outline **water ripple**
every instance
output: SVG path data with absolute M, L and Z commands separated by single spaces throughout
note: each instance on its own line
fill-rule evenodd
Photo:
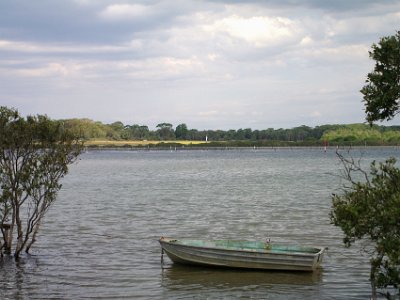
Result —
M 240 298 L 279 299 L 367 299 L 370 291 L 368 259 L 355 248 L 345 249 L 342 245 L 342 233 L 329 222 L 330 196 L 341 184 L 337 174 L 340 166 L 333 153 L 314 150 L 264 151 L 195 151 L 169 152 L 95 151 L 85 154 L 79 164 L 72 166 L 70 173 L 63 181 L 63 189 L 57 201 L 47 215 L 32 256 L 24 256 L 18 264 L 8 257 L 0 259 L 0 299 L 107 299 L 111 298 L 124 299 L 141 298 L 145 299 Z M 269 237 L 272 241 L 293 244 L 318 245 L 329 247 L 322 269 L 312 274 L 269 272 L 249 272 L 193 268 L 175 265 L 166 259 L 166 270 L 160 267 L 160 248 L 157 241 L 160 236 L 211 238 L 262 239 Z M 397 152 L 371 150 L 364 155 L 367 159 L 378 159 L 388 156 L 397 156 Z

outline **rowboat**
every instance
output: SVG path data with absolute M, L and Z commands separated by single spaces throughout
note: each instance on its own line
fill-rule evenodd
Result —
M 315 247 L 291 246 L 274 244 L 269 242 L 251 241 L 225 240 L 205 240 L 177 239 L 162 237 L 158 240 L 162 249 L 174 263 L 180 263 L 206 266 L 253 269 L 295 271 L 313 271 L 320 267 L 325 249 L 324 247 Z

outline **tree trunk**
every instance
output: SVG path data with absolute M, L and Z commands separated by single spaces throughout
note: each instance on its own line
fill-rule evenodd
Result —
M 3 249 L 5 246 L 5 241 L 6 237 L 5 239 L 6 234 L 8 234 L 7 230 L 2 227 L 1 228 L 2 224 L 0 224 L 1 230 L 3 236 L 4 244 L 1 240 L 0 238 L 0 257 L 3 257 Z
M 12 249 L 12 245 L 13 235 L 15 224 L 15 211 L 13 208 L 12 219 L 11 224 L 9 229 L 5 231 L 4 244 L 4 252 L 7 254 L 11 254 Z
M 34 230 L 33 231 L 32 239 L 31 240 L 26 247 L 25 252 L 28 253 L 29 253 L 29 251 L 31 247 L 36 240 L 36 236 L 39 230 L 40 222 L 40 220 L 35 226 Z
M 375 284 L 372 282 L 371 283 L 371 289 L 372 287 L 371 296 L 371 300 L 376 300 L 377 298 L 377 293 Z
M 4 224 L 0 224 L 1 230 L 3 237 L 3 242 L 4 240 L 3 244 L 0 239 L 0 250 L 1 258 L 3 255 L 3 251 L 7 253 L 8 248 L 7 243 L 10 230 L 11 225 L 10 224 L 2 223 Z
M 14 257 L 17 259 L 18 259 L 21 252 L 24 244 L 23 237 L 22 222 L 20 218 L 19 208 L 21 207 L 17 206 L 16 207 L 16 216 L 15 216 L 17 228 L 17 245 L 14 253 Z

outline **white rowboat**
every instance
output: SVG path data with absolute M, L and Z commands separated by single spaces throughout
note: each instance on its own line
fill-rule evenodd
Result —
M 313 271 L 320 267 L 325 249 L 324 247 L 314 247 L 292 246 L 278 245 L 267 242 L 247 241 L 225 240 L 205 240 L 175 239 L 163 237 L 159 241 L 162 249 L 173 262 L 180 263 L 219 267 L 273 270 L 300 271 Z

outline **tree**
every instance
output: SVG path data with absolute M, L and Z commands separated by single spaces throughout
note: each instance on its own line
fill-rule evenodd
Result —
M 372 45 L 372 52 L 369 52 L 370 57 L 376 61 L 374 70 L 368 74 L 366 82 L 367 83 L 361 90 L 361 92 L 364 96 L 366 118 L 369 123 L 380 120 L 391 120 L 398 112 L 400 103 L 400 30 L 395 35 L 381 38 L 380 43 Z
M 6 253 L 11 254 L 13 247 L 13 234 L 15 229 L 17 238 L 14 254 L 16 259 L 24 249 L 27 253 L 36 239 L 40 225 L 45 214 L 56 199 L 57 193 L 61 188 L 60 180 L 68 173 L 68 165 L 75 161 L 83 149 L 82 144 L 76 136 L 71 134 L 60 121 L 53 121 L 45 116 L 29 116 L 24 118 L 19 115 L 18 111 L 4 107 L 0 107 L 0 204 L 0 225 L 3 241 L 1 247 Z M 5 230 L 8 226 L 10 230 Z
M 400 169 L 395 167 L 396 160 L 391 158 L 382 163 L 372 162 L 370 174 L 363 170 L 359 161 L 347 158 L 338 153 L 344 167 L 343 178 L 351 185 L 345 186 L 342 195 L 333 195 L 332 201 L 333 205 L 330 216 L 333 224 L 340 227 L 345 234 L 344 243 L 348 248 L 357 240 L 365 238 L 373 242 L 373 250 L 371 260 L 371 268 L 370 277 L 374 298 L 376 297 L 376 288 L 383 289 L 394 287 L 400 294 L 400 184 Z M 358 181 L 353 178 L 363 178 L 363 182 Z M 390 298 L 389 291 L 385 294 Z
M 142 125 L 140 126 L 139 127 L 139 137 L 140 139 L 144 139 L 148 137 L 149 135 L 149 130 L 148 126 Z
M 100 122 L 95 122 L 89 119 L 67 119 L 62 121 L 65 128 L 73 132 L 82 139 L 87 140 L 93 138 L 106 138 L 106 131 L 105 126 Z
M 339 226 L 345 234 L 344 241 L 345 245 L 349 246 L 357 240 L 367 238 L 372 242 L 373 252 L 372 251 L 370 277 L 373 295 L 376 299 L 376 288 L 385 289 L 392 286 L 399 294 L 400 274 L 400 171 L 395 165 L 396 159 L 390 158 L 383 163 L 372 162 L 370 174 L 361 168 L 360 162 L 345 158 L 339 154 L 338 155 L 344 165 L 344 177 L 350 185 L 345 186 L 342 195 L 333 195 L 332 202 L 331 219 L 334 225 Z M 382 38 L 377 46 L 373 43 L 370 55 L 376 62 L 374 71 L 368 74 L 367 83 L 360 91 L 364 96 L 366 119 L 372 125 L 372 121 L 383 120 L 390 120 L 399 112 L 400 84 L 400 31 L 396 35 Z M 385 297 L 390 298 L 390 293 L 386 292 Z M 360 178 L 361 174 L 362 181 L 356 180 Z
M 115 140 L 120 140 L 120 139 L 125 137 L 124 134 L 125 127 L 123 123 L 119 121 L 113 123 L 108 125 L 108 128 L 107 137 L 112 139 Z
M 188 138 L 188 135 L 189 131 L 186 124 L 183 123 L 183 124 L 178 125 L 175 130 L 175 135 L 177 139 L 179 139 L 183 140 Z
M 174 130 L 172 129 L 173 125 L 169 123 L 161 123 L 156 126 L 158 128 L 160 128 L 157 131 L 160 137 L 160 139 L 164 140 L 173 139 L 175 138 Z

